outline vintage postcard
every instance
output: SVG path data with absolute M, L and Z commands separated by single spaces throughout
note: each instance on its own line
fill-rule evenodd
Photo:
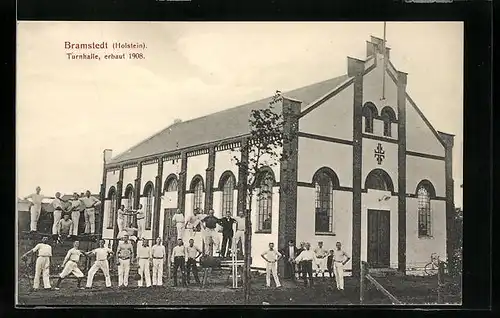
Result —
M 395 305 L 462 304 L 462 184 L 464 23 L 460 22 L 83 22 L 19 21 L 17 27 L 16 104 L 17 164 L 17 268 L 16 304 L 22 306 L 134 305 L 139 306 L 254 305 L 275 306 L 308 305 Z

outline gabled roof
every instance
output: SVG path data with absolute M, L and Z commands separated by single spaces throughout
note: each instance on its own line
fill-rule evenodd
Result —
M 158 154 L 211 142 L 244 135 L 248 134 L 250 130 L 249 123 L 249 116 L 252 109 L 262 109 L 268 107 L 271 97 L 263 99 L 191 120 L 174 124 L 157 133 L 110 160 L 109 164 L 117 163 Z M 306 108 L 309 104 L 322 97 L 348 79 L 347 74 L 283 93 L 284 96 L 297 100 L 302 101 L 302 109 Z

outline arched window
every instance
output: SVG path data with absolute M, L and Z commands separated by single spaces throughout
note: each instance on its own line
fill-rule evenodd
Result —
M 382 109 L 381 113 L 381 117 L 383 121 L 384 125 L 384 136 L 391 137 L 392 135 L 392 131 L 391 127 L 392 123 L 396 121 L 396 117 L 394 112 L 392 108 L 388 106 L 387 106 Z
M 178 185 L 177 178 L 176 176 L 172 174 L 167 177 L 165 181 L 164 192 L 176 192 L 178 189 Z
M 376 107 L 373 103 L 369 102 L 367 102 L 363 107 L 362 114 L 364 118 L 365 124 L 365 132 L 369 133 L 373 133 L 373 124 L 374 118 L 378 116 L 378 112 Z
M 257 201 L 258 231 L 260 232 L 271 233 L 272 225 L 272 189 L 275 182 L 274 174 L 271 169 L 265 169 L 261 173 L 256 181 L 258 182 L 257 191 Z
M 197 175 L 193 179 L 191 183 L 191 187 L 190 187 L 194 194 L 193 201 L 193 210 L 199 208 L 203 208 L 203 197 L 204 187 L 203 180 L 201 176 Z
M 235 178 L 231 171 L 226 171 L 228 172 L 223 173 L 220 180 L 219 185 L 219 189 L 222 189 L 222 215 L 224 216 L 227 212 L 231 212 L 232 215 L 233 213 L 234 198 Z
M 325 167 L 318 170 L 313 177 L 313 183 L 315 186 L 315 233 L 334 233 L 334 197 L 333 195 L 334 187 L 338 186 L 338 179 L 335 173 L 330 169 Z
M 431 199 L 435 194 L 434 188 L 430 182 L 426 180 L 422 180 L 417 187 L 418 213 L 418 237 L 427 237 L 432 236 L 431 229 L 432 229 L 431 225 L 432 220 L 431 215 Z
M 124 195 L 127 200 L 127 203 L 125 207 L 128 209 L 133 209 L 134 205 L 134 190 L 132 185 L 130 184 L 126 187 L 125 191 L 125 195 Z M 126 227 L 130 227 L 133 225 L 134 217 L 133 215 L 127 215 L 126 218 Z
M 111 187 L 108 192 L 107 200 L 109 200 L 110 204 L 108 212 L 108 220 L 107 229 L 112 229 L 114 228 L 115 218 L 117 217 L 116 212 L 116 200 L 117 200 L 115 187 Z
M 144 193 L 143 193 L 146 198 L 145 207 L 145 227 L 146 231 L 151 229 L 153 204 L 153 192 L 154 187 L 152 183 L 148 182 L 145 186 L 144 191 Z
M 394 192 L 394 189 L 393 184 L 391 179 L 389 175 L 384 170 L 380 169 L 373 169 L 368 175 L 365 181 L 365 189 L 369 189 Z

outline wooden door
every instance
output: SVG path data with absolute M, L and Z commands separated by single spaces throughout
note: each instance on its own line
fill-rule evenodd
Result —
M 390 267 L 390 211 L 380 210 L 368 210 L 368 229 L 367 260 L 371 267 L 376 268 L 386 268 Z

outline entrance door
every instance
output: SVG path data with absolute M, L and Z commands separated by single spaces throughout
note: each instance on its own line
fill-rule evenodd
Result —
M 367 247 L 368 249 L 367 254 L 368 258 L 367 260 L 370 266 L 374 268 L 386 268 L 390 267 L 390 211 L 382 210 L 368 210 L 368 242 Z

